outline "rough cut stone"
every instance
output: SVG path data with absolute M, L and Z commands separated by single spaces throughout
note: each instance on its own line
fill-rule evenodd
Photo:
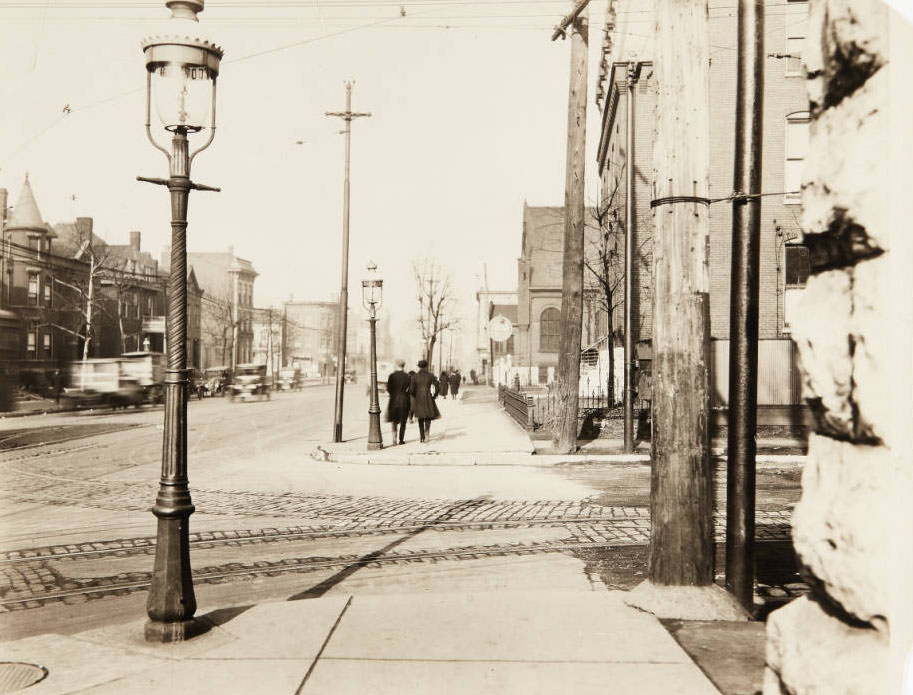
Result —
M 860 438 L 871 437 L 881 441 L 892 448 L 907 446 L 909 432 L 897 432 L 899 424 L 894 412 L 902 399 L 897 389 L 909 388 L 909 384 L 898 382 L 895 345 L 897 337 L 890 327 L 898 325 L 895 303 L 884 299 L 890 296 L 891 259 L 885 255 L 857 264 L 853 271 L 852 301 L 853 305 L 853 348 L 852 362 L 853 384 L 852 397 L 856 410 L 856 431 Z
M 809 40 L 803 56 L 809 77 L 808 90 L 813 113 L 834 105 L 857 89 L 887 62 L 888 12 L 884 0 L 811 0 L 810 5 L 808 37 L 821 37 L 821 41 Z
M 855 619 L 870 624 L 876 629 L 887 632 L 887 620 L 891 607 L 891 583 L 885 580 L 885 569 L 892 564 L 892 529 L 893 507 L 885 501 L 891 499 L 894 480 L 894 459 L 887 448 L 854 444 L 812 434 L 809 441 L 808 461 L 802 475 L 802 497 L 795 509 L 793 519 L 793 540 L 799 559 L 830 599 Z
M 874 630 L 850 626 L 826 613 L 818 604 L 803 596 L 771 614 L 767 622 L 766 668 L 763 695 L 882 695 L 886 693 L 889 644 L 886 636 Z
M 890 153 L 888 102 L 888 71 L 880 71 L 851 97 L 823 113 L 810 125 L 811 141 L 803 172 L 803 198 L 802 225 L 807 242 L 812 235 L 827 235 L 813 241 L 821 249 L 810 249 L 812 266 L 820 269 L 850 265 L 860 259 L 873 256 L 889 248 L 890 206 L 886 186 L 859 184 L 878 181 Z
M 849 350 L 848 336 L 852 334 L 851 271 L 835 270 L 809 277 L 806 289 L 797 309 L 797 317 L 794 322 L 793 337 L 799 351 L 803 376 L 803 396 L 812 406 L 818 418 L 818 431 L 849 438 L 854 430 L 854 411 L 850 400 L 852 389 L 852 361 Z

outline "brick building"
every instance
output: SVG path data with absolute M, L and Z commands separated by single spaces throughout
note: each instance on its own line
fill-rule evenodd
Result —
M 86 329 L 86 293 L 91 266 L 64 246 L 59 248 L 57 230 L 42 219 L 29 179 L 26 175 L 16 204 L 10 212 L 7 208 L 7 191 L 0 188 L 0 226 L 2 230 L 2 273 L 0 277 L 0 306 L 15 313 L 24 330 L 24 339 L 19 347 L 18 370 L 23 384 L 41 390 L 47 386 L 47 376 L 53 369 L 62 369 L 66 363 L 81 356 Z M 102 243 L 92 232 L 92 218 L 81 217 L 72 225 L 86 240 Z
M 559 356 L 564 228 L 564 207 L 531 207 L 524 203 L 521 255 L 518 261 L 516 328 L 513 336 L 515 353 L 511 364 L 522 385 L 548 384 L 555 380 Z M 606 313 L 599 296 L 592 273 L 584 269 L 584 297 L 582 339 L 583 348 L 606 335 Z M 585 247 L 586 257 L 591 261 L 602 237 L 594 208 L 586 208 Z
M 229 247 L 228 251 L 223 253 L 187 253 L 187 263 L 203 293 L 200 318 L 201 367 L 205 369 L 214 366 L 228 366 L 232 363 L 235 329 L 237 329 L 237 353 L 234 360 L 238 364 L 251 362 L 253 354 L 253 321 L 254 317 L 253 296 L 254 283 L 258 274 L 250 261 L 235 256 L 233 247 Z
M 769 55 L 765 69 L 762 160 L 762 184 L 759 313 L 759 403 L 796 404 L 799 398 L 799 379 L 794 347 L 789 339 L 790 319 L 808 276 L 808 252 L 801 244 L 799 187 L 801 170 L 807 147 L 809 114 L 801 61 L 808 14 L 807 2 L 767 2 L 765 24 L 766 51 Z M 652 42 L 648 20 L 652 15 L 649 5 L 620 0 L 608 20 L 598 100 L 603 114 L 597 160 L 601 179 L 600 206 L 609 227 L 624 241 L 628 79 L 634 78 L 632 171 L 634 175 L 633 214 L 633 341 L 650 342 L 652 330 L 652 237 L 653 135 L 656 95 L 651 59 Z M 732 193 L 734 164 L 736 73 L 736 8 L 724 0 L 709 0 L 711 59 L 710 199 L 725 199 Z M 725 400 L 728 390 L 728 354 L 731 254 L 731 203 L 725 200 L 710 204 L 710 321 L 716 403 Z

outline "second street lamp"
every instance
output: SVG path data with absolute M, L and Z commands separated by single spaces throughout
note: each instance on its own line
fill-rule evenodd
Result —
M 157 518 L 156 553 L 147 604 L 148 621 L 145 627 L 146 641 L 171 642 L 184 640 L 201 631 L 201 625 L 193 619 L 196 607 L 189 557 L 189 517 L 194 510 L 188 487 L 187 466 L 187 408 L 188 384 L 186 364 L 187 290 L 186 236 L 189 189 L 219 190 L 190 181 L 190 165 L 193 157 L 211 144 L 214 137 L 216 80 L 223 51 L 213 43 L 198 37 L 197 13 L 203 10 L 203 0 L 168 0 L 164 3 L 172 12 L 167 33 L 146 39 L 143 44 L 147 72 L 146 133 L 152 145 L 164 153 L 169 161 L 169 179 L 137 178 L 142 181 L 167 186 L 171 200 L 171 256 L 167 295 L 167 359 L 162 467 L 159 488 L 152 512 Z M 151 130 L 150 117 L 153 102 L 164 129 L 172 134 L 170 151 L 155 141 Z M 210 135 L 196 151 L 189 153 L 188 135 L 203 129 L 208 114 Z
M 376 340 L 376 311 L 382 303 L 382 290 L 383 280 L 376 275 L 377 266 L 371 261 L 367 267 L 368 275 L 362 282 L 363 304 L 369 312 L 370 332 L 370 387 L 369 428 L 367 448 L 371 450 L 383 449 L 380 422 L 380 409 L 378 399 Z

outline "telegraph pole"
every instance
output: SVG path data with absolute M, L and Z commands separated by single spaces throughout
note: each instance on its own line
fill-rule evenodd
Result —
M 573 11 L 554 32 L 552 40 L 563 34 L 566 27 L 571 27 L 570 85 L 569 90 L 563 270 L 560 342 L 559 341 L 558 394 L 559 408 L 557 430 L 553 436 L 558 452 L 569 453 L 577 449 L 577 421 L 582 319 L 585 193 L 586 95 L 587 90 L 588 0 L 574 3 Z
M 738 9 L 736 128 L 732 225 L 732 276 L 731 283 L 727 479 L 726 586 L 748 611 L 753 608 L 755 508 L 755 491 L 759 285 L 761 193 L 761 157 L 763 122 L 764 55 L 764 0 L 739 0 Z
M 351 111 L 351 93 L 354 82 L 346 81 L 346 110 L 342 112 L 326 112 L 326 116 L 341 117 L 346 124 L 342 132 L 345 136 L 345 161 L 342 260 L 341 289 L 339 299 L 338 322 L 339 333 L 337 355 L 335 408 L 334 413 L 334 429 L 333 438 L 334 442 L 342 442 L 342 420 L 345 372 L 347 320 L 349 228 L 351 121 L 356 118 L 372 116 L 369 112 L 357 113 Z
M 709 424 L 710 402 L 709 241 L 709 37 L 706 0 L 657 0 L 655 6 L 655 72 L 658 91 L 656 109 L 656 140 L 654 148 L 655 186 L 651 203 L 654 218 L 653 425 L 651 489 L 651 538 L 649 554 L 649 582 L 656 587 L 713 585 L 713 532 Z

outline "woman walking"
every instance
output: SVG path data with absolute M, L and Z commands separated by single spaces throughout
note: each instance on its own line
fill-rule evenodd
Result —
M 446 399 L 448 392 L 449 385 L 447 373 L 446 371 L 442 369 L 439 381 L 440 390 L 439 393 L 440 396 Z
M 404 360 L 398 359 L 396 363 L 396 370 L 389 375 L 387 382 L 387 392 L 389 399 L 386 420 L 392 424 L 393 430 L 393 444 L 397 444 L 397 434 L 399 444 L 404 444 L 404 438 L 406 423 L 411 413 L 411 405 L 409 392 L 410 376 L 404 372 Z
M 430 437 L 430 421 L 441 416 L 436 404 L 435 400 L 439 392 L 439 383 L 435 376 L 427 370 L 427 360 L 420 360 L 417 365 L 419 369 L 412 377 L 409 389 L 414 399 L 413 410 L 419 424 L 420 440 L 424 444 Z

